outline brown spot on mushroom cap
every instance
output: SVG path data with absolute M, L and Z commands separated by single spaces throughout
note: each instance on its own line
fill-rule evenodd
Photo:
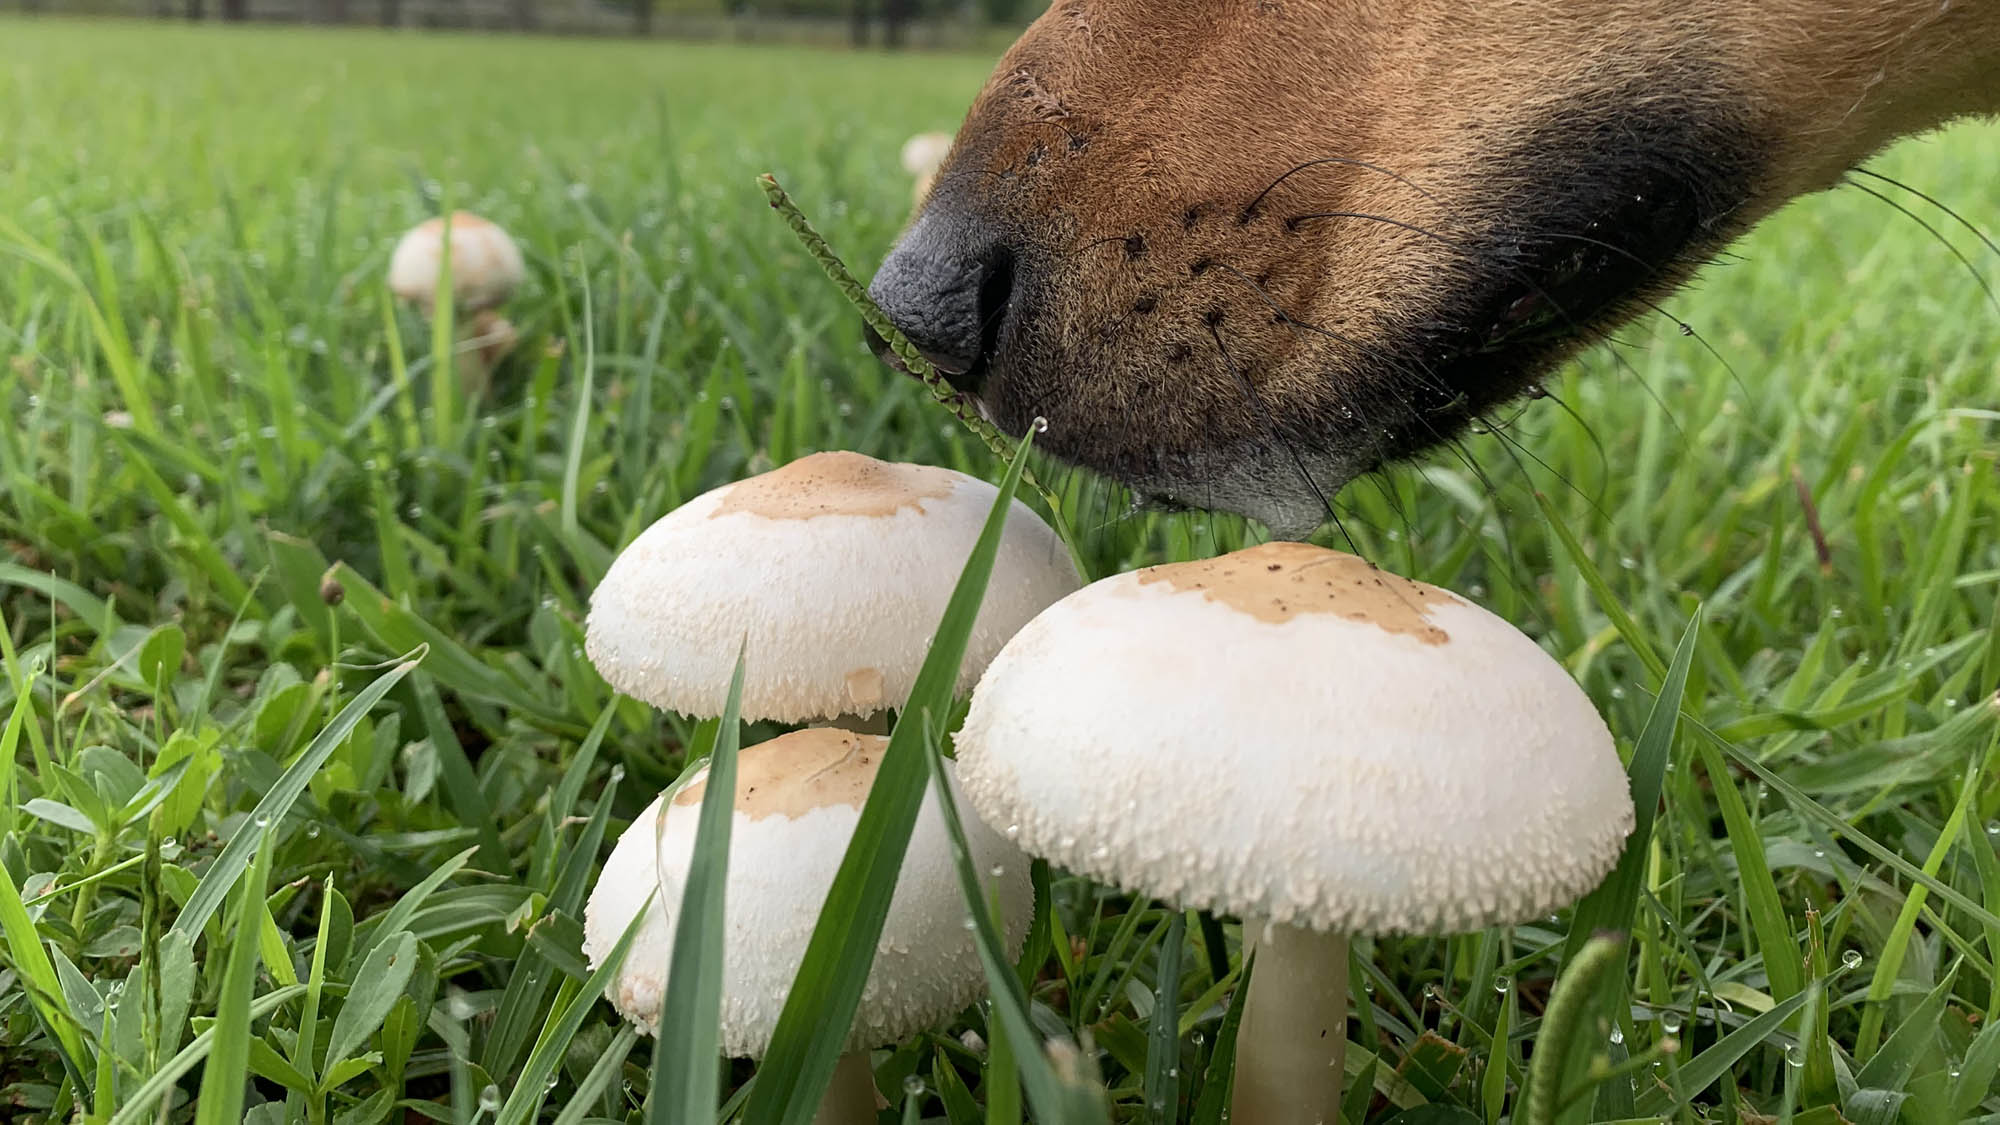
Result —
M 884 462 L 853 452 L 833 451 L 808 455 L 770 472 L 737 483 L 726 491 L 709 518 L 738 513 L 750 513 L 772 519 L 809 519 L 830 514 L 885 518 L 907 507 L 920 507 L 923 500 L 947 497 L 955 486 L 955 473 L 931 466 Z
M 850 705 L 859 713 L 866 714 L 881 708 L 884 701 L 884 676 L 880 669 L 873 667 L 852 669 L 845 677 L 845 688 Z
M 739 751 L 735 811 L 755 821 L 774 814 L 794 819 L 817 809 L 840 805 L 858 808 L 866 801 L 888 739 L 831 728 L 807 728 Z M 706 775 L 687 785 L 672 798 L 675 806 L 698 806 L 706 787 Z
M 1359 557 L 1302 543 L 1273 542 L 1210 559 L 1151 567 L 1137 573 L 1140 587 L 1164 582 L 1177 592 L 1198 592 L 1213 601 L 1266 622 L 1281 623 L 1303 614 L 1333 614 L 1435 645 L 1449 642 L 1449 634 L 1430 620 L 1426 611 L 1432 606 L 1455 603 L 1460 599 L 1443 589 L 1386 572 Z

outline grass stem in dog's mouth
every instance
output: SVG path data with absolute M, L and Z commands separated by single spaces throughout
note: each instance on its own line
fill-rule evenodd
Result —
M 887 353 L 884 357 L 891 367 L 920 381 L 932 396 L 1004 463 L 1012 459 L 1015 442 L 982 417 L 969 397 L 952 386 L 934 364 L 894 324 L 868 294 L 865 286 L 856 278 L 771 173 L 759 175 L 758 182 L 773 209 L 781 215 L 808 252 L 862 318 L 869 332 L 886 344 Z M 1075 553 L 1076 545 L 1052 492 L 1024 467 L 1022 479 L 1043 498 L 1060 535 Z

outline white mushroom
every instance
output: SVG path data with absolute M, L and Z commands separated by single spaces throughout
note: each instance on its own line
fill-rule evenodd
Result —
M 951 151 L 953 140 L 951 134 L 940 132 L 926 132 L 913 135 L 903 144 L 900 155 L 902 167 L 914 178 L 913 204 L 920 205 L 928 193 L 938 171 Z
M 511 350 L 516 340 L 515 329 L 496 310 L 507 301 L 525 280 L 525 265 L 518 246 L 500 226 L 470 212 L 456 211 L 449 217 L 450 291 L 455 311 L 464 318 L 457 344 L 477 361 L 462 371 L 471 393 L 482 394 L 493 367 Z M 447 219 L 434 217 L 419 224 L 404 235 L 392 254 L 387 282 L 395 295 L 415 305 L 428 316 L 433 312 L 445 258 Z
M 662 708 L 703 716 L 721 714 L 740 644 L 746 647 L 741 716 L 789 723 L 867 715 L 905 704 L 934 631 L 998 493 L 991 484 L 948 469 L 878 461 L 852 452 L 813 453 L 768 473 L 700 495 L 653 524 L 619 555 L 592 596 L 586 639 L 588 655 L 612 687 Z M 1010 511 L 994 568 L 961 668 L 958 689 L 966 691 L 1005 641 L 1035 614 L 1079 585 L 1062 542 L 1030 509 L 1016 501 Z
M 1384 573 L 1362 559 L 1305 545 L 1275 542 L 1210 560 L 1151 568 L 1098 582 L 1048 609 L 1007 644 L 979 685 L 957 744 L 964 786 L 977 811 L 1027 850 L 1081 874 L 1193 907 L 1240 915 L 1257 958 L 1238 1046 L 1233 1119 L 1269 1125 L 1338 1120 L 1346 1023 L 1348 934 L 1456 932 L 1539 917 L 1587 892 L 1611 869 L 1635 820 L 1626 777 L 1602 718 L 1562 667 L 1510 624 L 1447 591 Z
M 722 1048 L 729 1056 L 760 1059 L 767 1048 L 828 892 L 877 773 L 886 738 L 814 727 L 740 751 L 723 922 Z M 828 1125 L 875 1121 L 877 1097 L 866 1051 L 893 1044 L 958 1012 L 982 994 L 985 984 L 944 822 L 934 792 L 925 796 L 843 1058 L 817 1122 Z M 637 818 L 615 847 L 586 906 L 584 950 L 594 968 L 603 961 L 656 884 L 659 890 L 607 995 L 621 1013 L 647 1032 L 654 1031 L 669 982 L 666 978 L 685 878 L 696 846 L 696 830 L 706 773 L 704 766 L 686 785 L 662 795 Z M 964 827 L 986 899 L 999 902 L 999 922 L 1011 959 L 1021 948 L 1033 910 L 1028 860 L 997 833 L 968 817 Z

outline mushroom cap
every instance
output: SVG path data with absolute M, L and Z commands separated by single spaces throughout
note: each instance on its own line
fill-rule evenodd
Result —
M 942 165 L 953 145 L 952 134 L 941 132 L 926 132 L 912 135 L 901 148 L 900 159 L 903 169 L 913 176 L 921 178 L 930 176 Z
M 762 1058 L 886 748 L 886 738 L 814 727 L 741 750 L 725 897 L 722 1048 L 730 1057 Z M 965 1008 L 986 988 L 936 792 L 927 793 L 918 817 L 846 1049 L 864 1049 L 895 1043 Z M 621 1014 L 648 1032 L 656 1029 L 707 770 L 704 765 L 685 786 L 659 796 L 618 840 L 586 907 L 584 951 L 594 969 L 607 956 L 658 880 L 657 894 L 607 995 Z M 1017 956 L 1033 916 L 1028 859 L 991 829 L 967 816 L 963 827 L 988 900 L 997 899 L 1009 958 Z
M 482 311 L 502 305 L 525 279 L 525 267 L 519 248 L 501 227 L 471 212 L 457 211 L 452 214 L 450 242 L 453 301 L 457 309 L 468 312 Z M 434 301 L 445 243 L 443 218 L 432 218 L 419 224 L 404 235 L 391 256 L 388 280 L 392 293 L 429 311 Z
M 998 493 L 992 484 L 944 468 L 880 462 L 853 452 L 814 453 L 771 472 L 704 493 L 656 522 L 624 549 L 592 596 L 585 647 L 600 672 L 615 688 L 662 708 L 702 716 L 721 714 L 741 643 L 746 646 L 742 717 L 797 723 L 901 707 L 908 699 L 932 636 Z M 989 586 L 972 631 L 957 687 L 962 695 L 1017 628 L 1080 584 L 1067 551 L 1049 527 L 1018 500 L 1010 511 Z
M 987 669 L 956 742 L 962 782 L 976 810 L 1026 851 L 1102 881 L 1195 907 L 1325 931 L 1360 933 L 1454 932 L 1539 917 L 1587 892 L 1612 868 L 1635 819 L 1626 775 L 1603 720 L 1563 667 L 1507 622 L 1447 591 L 1385 573 L 1359 558 L 1301 544 L 1274 543 L 1203 561 L 1150 568 L 1095 583 L 1045 611 L 1017 635 Z

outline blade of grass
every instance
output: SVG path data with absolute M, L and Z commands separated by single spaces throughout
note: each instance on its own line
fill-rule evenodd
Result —
M 745 1109 L 745 1121 L 755 1125 L 806 1125 L 827 1087 L 862 993 L 925 789 L 924 732 L 921 716 L 946 712 L 1028 449 L 1025 442 L 1000 486 L 998 496 L 940 622 L 905 711 L 891 735 L 872 788 L 825 903 Z M 1021 1039 L 1017 1051 L 1034 1039 Z
M 79 1091 L 89 1088 L 83 1077 L 87 1074 L 91 1058 L 79 1029 L 62 1000 L 63 992 L 54 966 L 25 907 L 19 891 L 4 863 L 0 863 L 0 936 L 4 936 L 12 965 L 39 1021 L 56 1042 L 71 1082 Z
M 1179 1118 L 1179 1061 L 1178 1008 L 1186 916 L 1184 911 L 1174 911 L 1160 949 L 1149 1032 L 1145 1074 L 1143 1078 L 1146 1106 L 1146 1119 L 1158 1125 L 1173 1125 Z
M 697 823 L 696 845 L 680 901 L 654 1055 L 649 1120 L 654 1125 L 713 1120 L 720 1094 L 720 1029 L 728 859 L 736 792 L 737 755 L 740 735 L 739 711 L 744 675 L 744 655 L 740 650 L 708 763 L 707 781 Z
M 1796 932 L 1786 919 L 1783 904 L 1770 869 L 1763 838 L 1749 812 L 1734 779 L 1716 748 L 1707 742 L 1698 742 L 1696 748 L 1710 781 L 1732 851 L 1758 951 L 1763 954 L 1773 1000 L 1782 1001 L 1798 994 L 1803 985 L 1803 969 Z
M 1636 824 L 1611 875 L 1577 905 L 1564 954 L 1564 963 L 1572 961 L 1592 935 L 1602 931 L 1623 931 L 1634 917 L 1667 768 L 1701 622 L 1698 612 L 1685 628 L 1656 700 L 1637 742 L 1629 768 Z
M 537 1042 L 523 1066 L 522 1074 L 494 1119 L 494 1125 L 525 1125 L 535 1117 L 550 1088 L 552 1077 L 587 1015 L 620 969 L 635 936 L 650 911 L 654 895 L 650 892 L 605 960 L 578 986 L 574 980 L 566 981 Z
M 249 1067 L 252 1014 L 256 969 L 259 962 L 259 943 L 253 934 L 261 919 L 271 853 L 269 834 L 259 834 L 256 856 L 247 880 L 241 883 L 226 967 L 216 1007 L 215 1044 L 203 1064 L 203 1072 L 194 1121 L 196 1125 L 241 1125 Z
M 1060 1078 L 1044 1052 L 1023 1048 L 1040 1042 L 1028 1013 L 1027 1000 L 1005 952 L 1005 944 L 984 892 L 952 790 L 935 730 L 925 738 L 923 747 L 930 774 L 930 792 L 935 796 L 952 850 L 965 905 L 972 920 L 975 946 L 986 974 L 991 1001 L 989 1010 L 1005 1029 L 1009 1041 L 1016 1046 L 1015 1060 L 1025 1093 L 1039 1120 L 1079 1125 L 1106 1121 L 1101 1102 L 1088 1103 L 1094 1110 L 1081 1119 L 1076 1114 L 1081 1097 L 1077 1084 Z M 1170 1030 L 1177 1025 L 1170 1010 L 1162 1024 Z M 1185 918 L 1176 911 L 1176 921 Z
M 272 827 L 280 822 L 307 787 L 308 782 L 366 714 L 423 659 L 423 649 L 410 654 L 364 689 L 330 721 L 260 800 L 249 817 L 210 866 L 170 929 L 192 940 L 199 937 L 203 927 L 250 864 L 252 856 Z
M 1865 1064 L 1874 1053 L 1881 1031 L 1894 984 L 1901 972 L 1911 938 L 1928 894 L 1928 888 L 1919 884 L 1909 889 L 1895 922 L 1886 938 L 1866 992 L 1860 1027 L 1851 1053 Z M 1974 760 L 1968 767 L 1952 812 L 1940 830 L 1922 869 L 1925 874 L 1935 877 L 1947 856 L 1956 844 L 1972 805 L 1980 791 L 1981 760 Z

